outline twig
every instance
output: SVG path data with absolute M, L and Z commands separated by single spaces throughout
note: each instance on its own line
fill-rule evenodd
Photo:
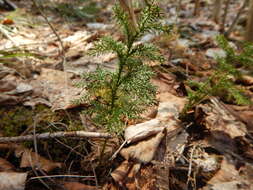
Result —
M 36 0 L 32 0 L 32 1 L 34 5 L 40 13 L 43 18 L 44 18 L 48 25 L 55 35 L 60 44 L 61 48 L 61 52 L 63 57 L 63 60 L 65 60 L 65 52 L 63 43 L 60 37 L 53 26 L 49 21 L 47 17 L 42 10 L 40 5 L 37 4 Z
M 99 158 L 99 159 L 98 165 L 99 167 L 102 162 L 103 157 L 107 143 L 107 139 L 105 139 L 103 145 Z
M 58 132 L 50 133 L 50 132 L 33 135 L 20 136 L 14 137 L 0 137 L 0 143 L 7 142 L 19 142 L 30 141 L 34 141 L 34 138 L 38 139 L 36 140 L 56 138 L 63 137 L 71 137 L 90 138 L 110 138 L 113 136 L 107 133 L 88 132 L 84 131 L 72 131 L 70 132 Z
M 92 171 L 94 175 L 95 182 L 97 190 L 99 188 L 97 176 L 95 168 L 91 159 L 89 159 L 89 161 L 91 165 Z M 86 148 L 85 147 L 84 145 L 84 150 L 88 156 L 88 154 L 89 154 Z
M 243 11 L 246 7 L 249 1 L 250 0 L 244 0 L 243 4 L 240 8 L 235 18 L 229 28 L 224 34 L 226 37 L 229 37 L 234 28 L 238 21 L 238 20 L 243 12 Z
M 67 177 L 72 178 L 94 178 L 94 176 L 86 176 L 72 175 L 53 175 L 49 176 L 42 176 L 32 177 L 27 181 L 39 179 L 52 178 L 63 178 Z
M 64 47 L 63 42 L 60 37 L 53 25 L 51 24 L 47 17 L 44 13 L 40 5 L 37 4 L 36 0 L 32 0 L 33 3 L 36 8 L 37 8 L 41 15 L 45 20 L 48 25 L 53 32 L 59 42 L 61 47 L 61 51 L 60 51 L 62 58 L 62 64 L 63 70 L 65 73 L 66 58 L 65 51 Z M 69 96 L 69 91 L 67 87 L 68 80 L 66 72 L 64 75 L 65 81 L 65 85 L 67 97 L 68 98 L 66 99 L 69 103 L 68 94 Z
M 189 167 L 187 177 L 187 185 L 189 185 L 189 182 L 192 181 L 192 176 L 191 178 L 192 170 L 193 157 L 196 146 L 195 144 L 191 150 L 190 158 L 189 163 Z
M 83 158 L 86 158 L 84 157 L 86 156 L 81 153 L 75 150 L 76 147 L 74 148 L 62 142 L 56 138 L 55 141 L 56 139 L 56 143 L 57 142 L 63 146 L 69 149 L 70 149 L 70 151 L 68 155 L 72 153 L 73 152 L 79 156 Z M 64 162 L 65 163 L 68 158 L 69 157 L 67 157 Z
M 35 154 L 36 163 L 38 163 L 38 151 L 37 144 L 36 133 L 36 129 L 37 117 L 34 118 L 33 129 L 33 133 L 32 138 L 34 139 L 32 139 L 34 142 L 34 147 L 36 155 Z M 32 167 L 32 169 L 36 176 L 39 176 L 37 170 L 38 169 L 40 168 L 38 167 L 32 163 L 32 159 L 30 155 L 29 160 L 30 164 Z M 52 190 L 49 185 L 45 183 L 42 179 L 39 179 L 39 180 L 47 189 Z
M 178 29 L 180 27 L 178 26 L 179 24 L 179 14 L 181 7 L 182 0 L 177 0 L 176 9 L 176 13 L 175 22 Z
M 112 159 L 116 158 L 117 155 L 127 143 L 127 140 L 125 140 L 118 149 L 111 157 L 110 160 L 114 160 Z
M 225 28 L 226 20 L 227 16 L 230 3 L 231 0 L 227 0 L 225 6 L 224 15 L 223 16 L 221 28 L 221 32 L 224 32 Z

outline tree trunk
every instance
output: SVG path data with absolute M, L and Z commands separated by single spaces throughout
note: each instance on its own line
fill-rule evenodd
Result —
M 222 0 L 215 0 L 214 7 L 213 17 L 214 21 L 215 22 L 219 24 L 220 22 L 221 9 L 222 5 Z
M 253 0 L 251 0 L 250 4 L 250 8 L 248 12 L 248 17 L 246 31 L 245 40 L 252 42 L 253 42 Z

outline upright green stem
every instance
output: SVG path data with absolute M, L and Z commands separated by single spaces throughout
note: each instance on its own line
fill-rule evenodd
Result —
M 119 70 L 117 74 L 117 79 L 112 89 L 111 104 L 111 112 L 113 109 L 115 104 L 117 92 L 118 88 L 120 83 L 119 83 L 122 73 L 124 64 L 123 66 L 123 63 L 119 63 Z
M 135 35 L 131 37 L 126 38 L 128 39 L 127 46 L 127 52 L 126 56 L 122 58 L 123 57 L 119 57 L 119 70 L 117 74 L 117 79 L 112 89 L 111 104 L 111 112 L 112 112 L 115 105 L 116 98 L 117 94 L 117 91 L 119 87 L 121 84 L 121 77 L 123 72 L 124 66 L 125 66 L 128 59 L 131 54 L 132 47 L 134 42 L 135 38 L 136 35 Z

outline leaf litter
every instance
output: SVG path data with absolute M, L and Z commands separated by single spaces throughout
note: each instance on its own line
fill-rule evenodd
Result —
M 6 159 L 1 158 L 0 189 L 24 189 L 28 178 L 37 175 L 35 171 L 31 176 L 32 168 L 49 175 L 58 174 L 62 175 L 61 179 L 53 179 L 54 183 L 47 179 L 42 181 L 55 187 L 55 183 L 61 184 L 68 190 L 85 189 L 173 189 L 227 190 L 252 189 L 253 172 L 252 165 L 252 106 L 237 106 L 222 102 L 218 99 L 210 97 L 204 102 L 188 112 L 188 121 L 180 121 L 180 113 L 187 102 L 185 95 L 185 89 L 189 88 L 184 79 L 194 78 L 200 81 L 211 72 L 217 56 L 224 56 L 224 52 L 217 45 L 214 41 L 214 37 L 219 33 L 219 25 L 210 20 L 211 16 L 211 1 L 202 1 L 203 5 L 199 18 L 192 17 L 192 11 L 193 4 L 183 0 L 178 14 L 174 3 L 167 4 L 163 2 L 171 19 L 165 21 L 176 23 L 181 34 L 174 40 L 164 39 L 160 36 L 147 34 L 139 43 L 154 41 L 160 45 L 163 53 L 167 60 L 164 64 L 159 66 L 155 63 L 146 63 L 153 66 L 158 75 L 151 80 L 158 90 L 157 97 L 158 103 L 152 112 L 153 116 L 134 121 L 125 129 L 124 138 L 125 142 L 124 146 L 120 148 L 121 139 L 114 138 L 106 142 L 102 140 L 81 140 L 79 145 L 75 147 L 69 142 L 62 147 L 66 153 L 60 153 L 61 157 L 66 157 L 66 163 L 58 162 L 59 158 L 50 156 L 50 152 L 55 151 L 44 148 L 42 152 L 34 152 L 28 149 L 21 149 L 7 144 L 0 146 Z M 3 27 L 0 45 L 0 50 L 18 48 L 21 52 L 25 50 L 35 53 L 13 59 L 1 59 L 0 72 L 0 105 L 5 106 L 14 106 L 20 105 L 35 107 L 41 104 L 46 105 L 56 112 L 62 110 L 70 113 L 72 109 L 80 109 L 70 102 L 84 92 L 74 86 L 72 82 L 78 80 L 81 73 L 92 71 L 101 66 L 109 70 L 115 70 L 115 54 L 108 54 L 97 57 L 88 56 L 88 50 L 93 47 L 93 42 L 101 36 L 111 35 L 117 38 L 121 37 L 110 22 L 87 22 L 85 26 L 79 22 L 68 23 L 63 19 L 47 11 L 49 19 L 54 25 L 62 42 L 63 48 L 48 25 L 39 15 L 23 14 L 32 4 L 23 5 L 18 3 L 25 11 L 15 12 L 20 18 L 6 11 L 1 17 Z M 243 76 L 239 83 L 244 86 L 252 99 L 252 77 L 248 74 Z M 100 14 L 110 15 L 111 1 Z M 20 153 L 20 160 L 13 159 L 13 149 Z M 229 11 L 228 18 L 229 25 L 234 18 L 233 11 Z M 88 177 L 81 178 L 82 174 L 93 175 L 92 180 Z M 230 9 L 234 9 L 239 4 L 234 1 Z M 27 188 L 35 189 L 30 180 Z M 101 131 L 97 126 L 92 126 L 92 130 Z M 80 146 L 84 146 L 83 152 L 79 153 Z M 7 16 L 12 16 L 12 20 L 6 21 Z M 69 173 L 78 177 L 66 177 Z M 118 150 L 115 158 L 110 158 Z M 236 31 L 230 36 L 237 36 Z M 58 124 L 50 123 L 58 128 Z M 90 128 L 85 125 L 80 128 Z M 60 50 L 64 49 L 64 56 Z

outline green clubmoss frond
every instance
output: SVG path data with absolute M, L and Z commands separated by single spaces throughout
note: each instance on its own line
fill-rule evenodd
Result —
M 126 48 L 124 44 L 122 42 L 114 40 L 112 37 L 103 37 L 97 42 L 95 42 L 94 47 L 90 52 L 91 55 L 97 55 L 106 53 L 111 52 L 116 53 L 119 55 L 117 56 L 122 56 L 126 50 Z

